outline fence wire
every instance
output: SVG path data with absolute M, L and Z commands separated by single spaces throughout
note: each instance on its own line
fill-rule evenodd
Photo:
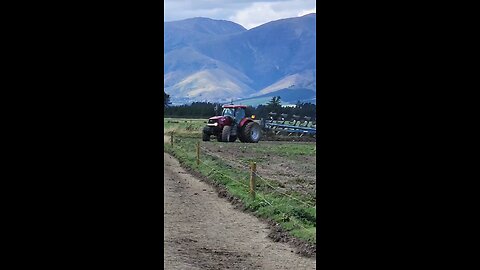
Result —
M 251 188 L 244 183 L 225 174 L 206 163 L 201 159 L 198 161 L 212 170 L 206 175 L 211 175 L 212 172 L 219 174 L 235 182 L 240 184 L 248 190 Z M 298 199 L 284 192 L 280 191 L 275 187 L 270 184 L 267 180 L 259 175 L 258 172 L 255 172 L 255 175 L 259 177 L 265 183 L 276 192 L 282 195 L 286 196 L 303 204 L 310 207 L 316 208 L 316 206 L 309 204 Z M 276 210 L 280 212 L 280 213 L 289 217 L 289 221 L 291 221 L 294 225 L 299 227 L 307 231 L 307 228 L 297 221 L 297 218 L 293 217 L 287 213 L 281 211 L 277 208 Z M 224 157 L 221 157 L 201 146 L 200 145 L 200 149 L 203 149 L 205 154 L 221 159 Z M 266 203 L 271 206 L 274 205 L 266 199 L 262 194 L 256 192 L 256 196 L 262 201 Z M 233 161 L 228 162 L 234 163 L 238 165 L 243 168 L 250 169 L 250 166 L 240 163 Z M 186 151 L 187 150 L 179 145 L 174 143 L 173 147 L 177 147 L 182 149 Z
M 270 184 L 269 182 L 256 171 L 256 172 L 253 173 L 257 176 L 268 186 L 275 192 L 288 197 L 300 203 L 309 207 L 316 208 L 316 205 L 313 205 L 298 199 L 285 192 L 284 192 Z M 249 169 L 251 167 L 250 166 L 234 161 L 230 160 L 226 163 L 233 163 L 241 167 Z M 221 159 L 222 158 L 210 151 L 205 148 L 200 146 L 200 148 L 204 150 L 204 152 L 208 155 L 214 156 Z
M 229 179 L 238 183 L 247 188 L 248 191 L 250 187 L 247 185 L 238 180 L 234 179 L 229 176 L 222 173 L 211 166 L 207 164 L 201 160 L 200 159 L 200 163 L 202 163 L 206 166 L 212 169 L 212 171 L 214 171 L 223 176 Z M 257 194 L 255 195 L 262 198 L 259 198 L 268 204 L 272 206 L 272 204 L 268 201 L 260 194 Z

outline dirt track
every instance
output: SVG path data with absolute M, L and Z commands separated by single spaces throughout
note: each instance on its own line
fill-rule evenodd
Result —
M 190 175 L 181 167 L 177 160 L 164 152 L 164 269 L 171 269 L 316 269 L 316 260 L 312 258 L 305 258 L 295 253 L 293 249 L 286 244 L 273 242 L 267 236 L 270 231 L 267 225 L 253 216 L 235 209 L 226 199 L 219 198 L 213 188 Z

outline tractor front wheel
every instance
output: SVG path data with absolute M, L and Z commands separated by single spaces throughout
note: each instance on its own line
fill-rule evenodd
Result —
M 236 140 L 236 136 L 231 136 L 232 126 L 224 126 L 223 130 L 222 131 L 222 141 L 225 142 L 232 142 Z
M 210 141 L 210 134 L 207 132 L 209 131 L 208 127 L 205 127 L 202 134 L 202 141 Z

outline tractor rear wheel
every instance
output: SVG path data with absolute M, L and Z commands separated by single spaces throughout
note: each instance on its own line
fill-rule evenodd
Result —
M 231 136 L 232 126 L 224 126 L 223 128 L 221 137 L 223 142 L 231 142 L 233 138 L 232 137 L 234 136 Z M 236 135 L 235 138 L 233 139 L 236 139 Z
M 261 135 L 261 129 L 259 124 L 255 122 L 249 122 L 244 128 L 242 137 L 244 138 L 245 142 L 253 143 L 257 143 L 260 139 Z
M 244 130 L 243 126 L 238 132 L 238 138 L 243 144 L 243 142 L 247 142 L 243 136 Z
M 245 137 L 245 132 L 246 124 L 238 130 L 238 139 L 243 143 L 249 143 L 248 138 Z

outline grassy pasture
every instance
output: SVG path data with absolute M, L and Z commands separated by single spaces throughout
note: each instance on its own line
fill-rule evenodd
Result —
M 299 175 L 288 176 L 288 174 L 274 173 L 269 173 L 267 163 L 276 159 L 294 166 L 300 166 L 308 160 L 315 159 L 314 143 L 261 142 L 257 144 L 231 143 L 224 143 L 213 140 L 209 142 L 201 142 L 201 132 L 205 124 L 206 119 L 188 119 L 164 118 L 164 134 L 168 136 L 173 130 L 175 139 L 173 147 L 165 140 L 164 151 L 173 154 L 185 166 L 197 171 L 212 180 L 224 186 L 230 194 L 241 200 L 247 209 L 258 216 L 272 220 L 280 224 L 289 234 L 312 244 L 316 244 L 316 219 L 315 192 L 305 192 L 301 189 L 288 188 L 294 184 L 298 185 L 310 181 L 315 182 L 315 172 L 303 172 Z M 251 161 L 255 161 L 266 170 L 258 172 L 265 176 L 261 179 L 257 178 L 256 189 L 256 200 L 251 199 L 248 186 L 250 177 L 248 166 Z M 201 163 L 197 167 L 196 162 L 195 144 L 200 141 L 202 148 L 210 151 L 201 153 Z M 292 180 L 286 181 L 289 176 Z

